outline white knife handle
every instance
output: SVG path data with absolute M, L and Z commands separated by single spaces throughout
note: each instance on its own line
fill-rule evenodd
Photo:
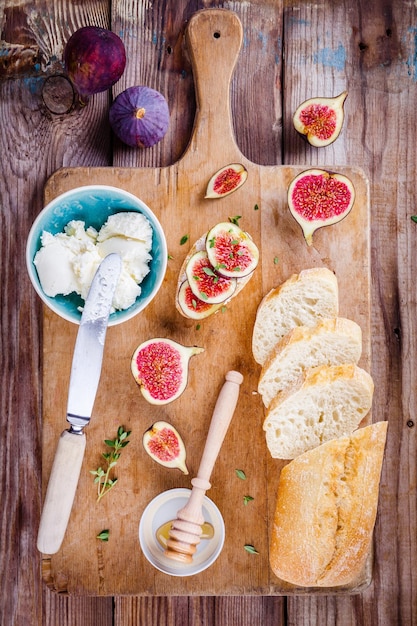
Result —
M 54 554 L 59 550 L 65 534 L 73 503 L 82 464 L 86 443 L 86 438 L 84 434 L 74 434 L 66 430 L 62 434 L 59 440 L 52 467 L 42 512 L 37 540 L 37 549 L 44 554 Z

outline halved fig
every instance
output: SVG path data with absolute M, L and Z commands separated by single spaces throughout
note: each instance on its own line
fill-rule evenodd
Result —
M 133 354 L 131 361 L 131 370 L 134 378 L 139 387 L 144 398 L 150 403 L 156 405 L 164 405 L 178 398 L 184 391 L 188 383 L 189 361 L 192 356 L 203 352 L 204 348 L 193 346 L 184 346 L 170 339 L 154 338 L 141 343 Z
M 337 223 L 344 219 L 352 208 L 355 196 L 354 187 L 350 179 L 343 175 L 318 169 L 310 169 L 296 176 L 290 184 L 288 190 L 288 204 L 291 213 L 301 227 L 307 244 L 312 245 L 313 233 L 319 228 Z
M 241 163 L 232 163 L 222 168 L 213 175 L 208 183 L 205 198 L 212 199 L 226 196 L 235 191 L 244 184 L 248 175 L 246 168 Z
M 216 304 L 221 303 L 230 298 L 236 289 L 237 284 L 235 278 L 228 278 L 218 274 L 210 262 L 206 250 L 201 250 L 192 255 L 185 269 L 186 275 L 191 289 L 196 297 L 210 304 Z
M 298 133 L 304 136 L 310 144 L 316 147 L 324 147 L 334 142 L 339 135 L 344 121 L 344 103 L 348 94 L 346 90 L 336 97 L 332 98 L 319 97 L 308 99 L 299 106 L 294 114 L 293 121 L 294 126 Z
M 209 316 L 219 309 L 222 305 L 221 303 L 217 304 L 211 304 L 198 298 L 192 291 L 188 280 L 186 279 L 181 285 L 178 292 L 178 303 L 182 312 L 183 312 L 186 317 L 193 319 L 202 319 Z
M 186 475 L 189 473 L 185 463 L 186 459 L 186 450 L 182 439 L 177 430 L 170 424 L 164 421 L 157 421 L 150 428 L 146 430 L 143 436 L 143 445 L 145 450 L 151 458 L 161 465 L 168 468 L 178 468 Z
M 223 276 L 237 278 L 246 276 L 253 272 L 258 263 L 259 257 L 259 251 L 257 247 L 250 236 L 234 223 L 228 222 L 219 223 L 208 232 L 206 242 L 206 249 L 209 261 L 218 273 Z

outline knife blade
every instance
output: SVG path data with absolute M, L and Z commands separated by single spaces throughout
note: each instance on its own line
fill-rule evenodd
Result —
M 105 340 L 113 297 L 121 270 L 121 260 L 118 254 L 111 253 L 102 261 L 95 274 L 83 309 L 74 349 L 70 378 L 67 406 L 67 420 L 71 427 L 62 433 L 59 440 L 53 463 L 43 506 L 37 540 L 37 549 L 44 554 L 54 554 L 60 549 L 68 523 L 80 474 L 86 443 L 86 438 L 83 430 L 90 420 L 100 379 Z

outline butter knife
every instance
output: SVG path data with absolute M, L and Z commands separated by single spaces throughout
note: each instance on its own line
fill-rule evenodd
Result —
M 60 548 L 66 531 L 77 487 L 86 444 L 86 438 L 83 430 L 90 420 L 100 378 L 105 340 L 113 297 L 121 270 L 121 260 L 118 254 L 111 253 L 101 263 L 94 277 L 84 306 L 76 339 L 71 369 L 67 408 L 67 420 L 71 427 L 62 433 L 58 443 L 49 479 L 38 532 L 37 549 L 44 554 L 55 554 Z

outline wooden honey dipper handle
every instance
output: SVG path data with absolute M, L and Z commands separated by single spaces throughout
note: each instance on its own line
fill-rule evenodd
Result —
M 231 370 L 226 375 L 226 379 L 217 399 L 212 418 L 197 476 L 191 480 L 193 486 L 190 497 L 186 505 L 180 509 L 169 533 L 165 555 L 173 559 L 187 563 L 191 562 L 202 532 L 201 527 L 205 520 L 202 511 L 203 498 L 207 490 L 211 487 L 210 480 L 211 474 L 235 410 L 243 377 L 239 372 Z

